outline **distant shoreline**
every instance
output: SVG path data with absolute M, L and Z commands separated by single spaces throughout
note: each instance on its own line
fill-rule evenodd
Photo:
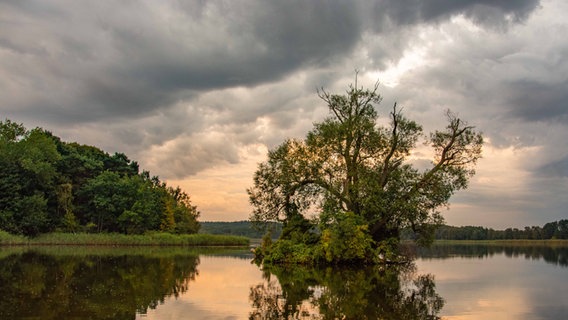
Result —
M 43 234 L 34 238 L 29 238 L 0 231 L 0 246 L 24 246 L 28 245 L 37 246 L 119 246 L 123 247 L 134 246 L 169 246 L 192 247 L 247 247 L 260 241 L 257 239 L 251 238 L 244 236 L 213 234 L 184 234 L 180 235 L 165 233 L 150 233 L 142 235 L 129 235 L 113 233 L 98 233 L 94 234 L 86 233 L 53 233 Z M 517 239 L 505 239 L 503 240 L 435 240 L 434 245 L 518 245 L 531 246 L 535 245 L 558 246 L 568 246 L 568 239 L 551 239 L 539 240 Z M 404 243 L 413 242 L 409 240 L 403 240 Z
M 568 246 L 568 239 L 541 239 L 537 240 L 521 239 L 505 239 L 501 240 L 435 240 L 434 243 L 436 245 L 442 245 L 446 244 L 450 245 L 457 244 L 462 244 L 466 245 L 469 244 L 473 244 L 480 245 L 478 244 L 489 245 L 536 245 L 559 246 Z
M 0 246 L 34 245 L 43 246 L 53 245 L 62 246 L 72 245 L 79 246 L 168 246 L 195 247 L 248 247 L 250 243 L 250 239 L 242 236 L 199 234 L 184 234 L 180 235 L 165 233 L 150 233 L 142 235 L 130 235 L 111 233 L 99 233 L 95 234 L 83 233 L 53 233 L 43 234 L 34 238 L 29 238 L 22 236 L 13 235 L 0 230 Z

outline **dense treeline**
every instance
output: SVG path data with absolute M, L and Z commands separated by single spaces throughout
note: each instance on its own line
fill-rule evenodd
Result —
M 447 226 L 442 226 L 437 229 L 435 233 L 436 239 L 441 240 L 506 240 L 515 239 L 536 240 L 559 239 L 568 239 L 568 220 L 559 220 L 561 221 L 550 222 L 545 224 L 541 227 L 537 226 L 527 226 L 523 229 L 513 228 L 508 228 L 504 230 L 496 230 L 479 226 L 465 226 L 461 227 Z
M 562 220 L 548 223 L 541 227 L 537 226 L 527 227 L 523 229 L 511 228 L 500 230 L 478 226 L 464 226 L 460 227 L 444 225 L 437 228 L 435 232 L 435 238 L 438 240 L 513 240 L 517 239 L 536 240 L 561 239 L 568 239 L 568 220 Z M 264 228 L 260 230 L 254 227 L 254 224 L 249 221 L 236 221 L 232 222 L 201 222 L 200 233 L 220 235 L 233 235 L 244 236 L 250 238 L 262 238 L 266 232 Z M 271 235 L 273 239 L 279 238 L 282 231 L 282 223 L 270 223 L 270 226 L 266 226 L 268 230 L 271 230 Z M 413 233 L 408 229 L 402 231 L 402 238 L 408 240 L 412 239 Z
M 72 232 L 114 232 L 132 234 L 138 234 L 152 230 L 176 233 L 196 233 L 200 227 L 197 219 L 199 212 L 191 203 L 188 195 L 180 189 L 168 186 L 157 177 L 151 177 L 148 171 L 139 172 L 139 164 L 120 152 L 110 155 L 96 147 L 64 142 L 60 138 L 41 128 L 29 130 L 22 125 L 7 120 L 0 122 L 0 229 L 11 233 L 32 236 L 42 233 L 57 231 Z
M 279 238 L 282 230 L 282 223 L 269 223 L 261 229 L 255 228 L 250 221 L 235 221 L 233 222 L 201 222 L 200 233 L 220 235 L 231 235 L 244 236 L 249 238 L 258 239 L 262 238 L 266 234 L 267 230 L 270 230 L 272 238 L 275 239 Z

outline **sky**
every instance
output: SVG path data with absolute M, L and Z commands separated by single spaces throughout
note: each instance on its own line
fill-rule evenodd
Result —
M 33 1 L 0 1 L 0 119 L 8 118 L 31 128 L 40 126 L 67 141 L 97 146 L 109 153 L 121 152 L 170 185 L 183 187 L 201 213 L 201 221 L 230 221 L 247 219 L 252 210 L 246 193 L 258 164 L 266 159 L 266 152 L 289 138 L 303 138 L 315 123 L 330 115 L 326 105 L 315 93 L 319 87 L 333 93 L 344 93 L 358 69 L 358 84 L 369 88 L 378 80 L 383 102 L 376 107 L 383 122 L 395 101 L 407 117 L 423 125 L 425 133 L 445 127 L 444 110 L 451 110 L 483 133 L 486 143 L 469 188 L 454 195 L 448 208 L 440 208 L 448 225 L 476 225 L 499 228 L 537 225 L 568 218 L 568 23 L 568 2 L 561 0 L 474 0 L 256 1 L 84 1 L 65 0 Z M 418 158 L 428 155 L 421 151 L 413 155 Z

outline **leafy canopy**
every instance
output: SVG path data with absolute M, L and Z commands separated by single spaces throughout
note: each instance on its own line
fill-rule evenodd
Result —
M 420 125 L 404 116 L 401 109 L 395 104 L 389 114 L 389 126 L 380 126 L 376 106 L 382 101 L 378 91 L 378 81 L 372 89 L 359 88 L 355 79 L 355 84 L 349 86 L 345 95 L 332 94 L 322 89 L 317 94 L 328 105 L 330 116 L 314 126 L 304 139 L 288 139 L 268 153 L 268 160 L 260 164 L 254 176 L 254 185 L 247 190 L 253 209 L 251 220 L 258 223 L 277 221 L 284 222 L 283 238 L 295 232 L 328 235 L 327 229 L 338 229 L 335 225 L 344 220 L 345 214 L 353 214 L 363 226 L 358 230 L 365 230 L 377 248 L 390 238 L 398 239 L 401 228 L 411 228 L 421 242 L 426 243 L 431 238 L 433 227 L 443 221 L 437 209 L 447 205 L 452 194 L 467 187 L 469 178 L 474 174 L 474 165 L 481 156 L 483 139 L 481 134 L 450 111 L 446 111 L 447 127 L 425 136 Z M 434 156 L 428 169 L 422 170 L 414 167 L 409 159 L 421 139 L 434 150 Z M 314 241 L 312 237 L 303 237 L 316 245 L 321 245 L 321 238 Z M 292 232 L 285 232 L 287 226 Z
M 11 233 L 32 236 L 47 232 L 59 231 L 76 232 L 115 232 L 140 234 L 149 231 L 160 231 L 178 233 L 196 233 L 199 229 L 197 208 L 191 204 L 189 196 L 179 188 L 172 188 L 144 171 L 140 173 L 138 163 L 121 153 L 110 155 L 96 147 L 64 142 L 49 132 L 39 128 L 28 130 L 22 125 L 8 119 L 0 122 L 0 229 Z

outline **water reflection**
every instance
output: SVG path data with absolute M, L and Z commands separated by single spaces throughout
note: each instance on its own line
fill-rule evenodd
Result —
M 322 269 L 295 266 L 295 268 L 272 267 L 264 269 L 264 282 L 251 287 L 250 298 L 253 308 L 248 319 L 439 319 L 438 315 L 444 304 L 444 299 L 435 291 L 435 283 L 432 275 L 416 275 L 413 266 L 381 268 L 330 268 Z
M 568 288 L 565 281 L 568 269 L 565 262 L 566 250 L 560 246 L 555 247 L 519 245 L 509 247 L 498 245 L 474 245 L 439 245 L 419 253 L 416 263 L 420 272 L 436 274 L 437 291 L 446 299 L 446 304 L 442 312 L 443 319 L 538 319 L 545 320 L 568 319 Z
M 414 248 L 416 255 L 421 258 L 427 258 L 444 259 L 456 257 L 472 258 L 477 259 L 491 257 L 502 254 L 510 258 L 524 257 L 525 259 L 536 260 L 543 260 L 547 263 L 557 265 L 563 267 L 568 267 L 568 246 L 564 245 L 549 246 L 545 245 L 519 245 L 511 246 L 494 244 L 490 245 L 482 244 L 439 244 L 428 248 Z
M 126 248 L 80 247 L 0 248 L 0 319 L 282 319 L 439 319 L 568 319 L 568 288 L 565 284 L 567 247 L 452 245 L 417 251 L 415 266 L 379 268 L 330 268 L 318 269 L 301 267 L 287 268 L 277 267 L 260 269 L 250 262 L 253 256 L 245 250 L 189 250 L 185 248 Z
M 150 308 L 155 308 L 168 296 L 178 296 L 188 290 L 188 284 L 197 276 L 198 255 L 181 252 L 158 252 L 146 251 L 143 255 L 130 251 L 115 251 L 104 254 L 85 254 L 85 249 L 71 254 L 65 252 L 43 252 L 36 250 L 21 252 L 3 253 L 0 262 L 0 319 L 60 319 L 64 318 L 81 319 L 135 319 L 136 312 L 144 313 Z

